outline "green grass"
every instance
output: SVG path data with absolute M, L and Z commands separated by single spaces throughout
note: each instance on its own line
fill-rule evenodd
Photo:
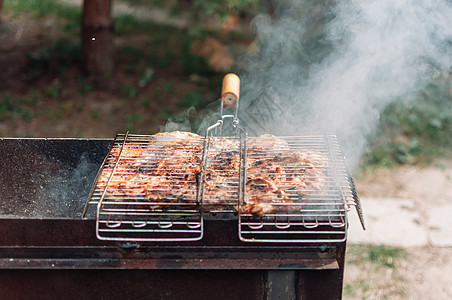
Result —
M 80 42 L 65 38 L 60 38 L 53 45 L 47 46 L 43 46 L 26 54 L 27 64 L 27 72 L 30 78 L 31 79 L 35 79 L 44 74 L 45 72 L 50 71 L 56 73 L 61 77 L 64 77 L 66 68 L 80 62 L 82 55 Z
M 16 98 L 3 94 L 0 97 L 0 122 L 9 119 L 13 119 L 17 117 L 26 119 L 27 120 L 33 120 L 33 114 L 26 106 L 26 100 L 22 97 L 18 97 Z
M 206 101 L 202 93 L 199 89 L 196 88 L 192 90 L 180 101 L 179 106 L 182 108 L 188 108 L 192 107 L 196 109 L 204 105 Z
M 152 99 L 148 97 L 145 97 L 141 99 L 141 102 L 144 107 L 149 107 L 150 103 L 151 105 Z
M 343 290 L 344 295 L 348 296 L 352 296 L 355 297 L 361 294 L 366 294 L 368 291 L 370 287 L 369 283 L 366 280 L 362 279 L 352 284 L 346 284 L 344 287 L 344 292 Z
M 266 5 L 265 1 L 251 0 L 230 0 L 226 1 L 218 0 L 195 0 L 189 1 L 165 0 L 155 0 L 151 2 L 147 0 L 123 0 L 124 2 L 128 2 L 130 5 L 152 9 L 152 7 L 158 7 L 163 8 L 172 13 L 177 14 L 183 12 L 190 11 L 192 16 L 202 21 L 207 17 L 225 18 L 230 13 L 234 13 L 244 15 L 248 14 L 253 15 L 259 12 L 265 12 L 268 8 Z
M 115 18 L 115 28 L 114 28 L 116 36 L 127 36 L 132 34 L 141 33 L 148 33 L 152 32 L 156 29 L 154 24 L 152 22 L 144 21 L 137 20 L 133 15 L 122 15 Z
M 60 81 L 56 79 L 56 80 L 53 81 L 47 89 L 45 93 L 46 96 L 50 98 L 56 99 L 59 97 L 60 93 L 60 89 L 61 89 L 60 85 Z
M 160 119 L 166 120 L 170 119 L 172 116 L 172 114 L 170 108 L 166 107 L 162 107 L 164 108 L 161 108 L 158 114 Z
M 137 113 L 130 113 L 126 115 L 126 131 L 128 131 L 133 132 L 137 130 L 135 129 L 136 123 L 140 122 L 143 118 L 141 114 Z
M 364 159 L 364 166 L 380 166 L 391 167 L 400 164 L 429 163 L 433 158 L 444 155 L 450 154 L 452 145 L 452 95 L 450 92 L 450 84 L 445 80 L 440 80 L 431 84 L 413 101 L 408 102 L 400 100 L 392 103 L 387 106 L 380 116 L 380 126 L 376 135 L 371 142 L 371 150 L 366 155 Z
M 359 272 L 359 276 L 353 276 L 349 279 L 345 281 L 343 293 L 344 299 L 351 297 L 365 299 L 372 297 L 376 290 L 380 291 L 379 299 L 391 299 L 395 297 L 399 299 L 404 296 L 406 291 L 404 287 L 404 283 L 396 269 L 404 264 L 400 263 L 407 254 L 403 248 L 394 247 L 383 245 L 371 245 L 351 244 L 347 246 L 345 273 L 353 269 L 357 272 Z
M 154 75 L 155 72 L 153 68 L 147 67 L 144 71 L 140 76 L 138 83 L 139 88 L 140 87 L 143 87 L 147 85 L 152 79 Z
M 93 83 L 88 82 L 85 78 L 81 77 L 79 80 L 79 85 L 80 85 L 79 89 L 79 93 L 83 95 L 88 93 L 94 90 L 95 88 Z
M 63 117 L 63 111 L 61 107 L 51 107 L 46 111 L 47 117 L 50 120 L 61 120 Z
M 80 41 L 66 38 L 61 39 L 57 40 L 50 50 L 53 58 L 56 60 L 59 66 L 67 67 L 80 62 L 82 57 L 82 51 Z
M 55 0 L 16 0 L 10 1 L 6 0 L 8 1 L 4 1 L 4 7 L 5 11 L 10 11 L 17 14 L 20 13 L 29 13 L 35 16 L 42 17 L 50 14 L 54 14 L 66 19 L 75 21 L 76 20 L 80 21 L 81 12 L 79 8 L 67 5 Z
M 135 98 L 138 92 L 137 88 L 136 88 L 132 86 L 124 86 L 121 90 L 122 94 L 126 95 L 128 98 L 133 99 Z
M 378 268 L 384 267 L 389 268 L 395 268 L 397 260 L 404 256 L 404 252 L 403 248 L 389 246 L 383 245 L 350 245 L 348 251 L 349 256 L 347 261 L 351 264 L 358 264 L 364 261 L 368 261 Z
M 14 15 L 23 14 L 27 14 L 31 17 L 44 17 L 50 15 L 55 15 L 66 23 L 62 26 L 64 37 L 56 41 L 53 45 L 47 46 L 43 46 L 26 54 L 28 65 L 28 70 L 29 76 L 33 79 L 39 77 L 47 71 L 52 64 L 61 78 L 65 73 L 65 68 L 81 61 L 81 47 L 79 39 L 81 24 L 81 11 L 79 7 L 68 5 L 55 0 L 17 0 L 13 1 L 4 1 L 4 10 Z M 61 27 L 61 24 L 56 25 Z

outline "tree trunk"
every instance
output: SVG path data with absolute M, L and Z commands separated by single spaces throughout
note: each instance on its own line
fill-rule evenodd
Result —
M 4 0 L 0 0 L 0 25 L 2 22 L 2 12 L 3 4 Z
M 112 13 L 112 6 L 113 0 L 84 0 L 83 4 L 82 19 L 82 35 L 81 39 L 82 43 L 83 59 L 83 67 L 85 72 L 89 75 L 100 79 L 104 78 L 113 72 L 114 63 L 113 60 L 113 29 L 114 27 Z

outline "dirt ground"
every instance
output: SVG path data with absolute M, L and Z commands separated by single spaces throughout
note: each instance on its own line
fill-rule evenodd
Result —
M 17 16 L 13 18 L 6 15 L 0 29 L 0 95 L 3 102 L 1 109 L 5 117 L 0 120 L 0 136 L 17 137 L 113 137 L 117 133 L 129 128 L 138 133 L 153 133 L 158 131 L 165 121 L 161 114 L 162 106 L 171 111 L 189 91 L 200 86 L 203 78 L 188 78 L 177 68 L 170 71 L 156 70 L 155 79 L 132 99 L 125 97 L 121 89 L 135 79 L 121 71 L 117 72 L 103 89 L 96 89 L 84 94 L 80 93 L 80 72 L 77 65 L 66 69 L 64 79 L 52 74 L 46 74 L 38 79 L 31 80 L 25 72 L 27 68 L 26 54 L 35 51 L 40 47 L 51 44 L 59 35 L 58 26 L 62 26 L 56 18 L 34 19 Z M 347 262 L 344 285 L 355 286 L 343 295 L 345 299 L 452 299 L 452 248 L 426 246 L 406 249 L 403 256 L 397 260 L 394 268 L 375 267 L 369 262 Z M 392 169 L 378 169 L 365 173 L 358 179 L 357 186 L 362 197 L 389 197 L 413 199 L 420 208 L 450 202 L 452 193 L 452 180 L 446 171 L 452 171 L 452 160 L 441 160 L 428 167 L 405 166 Z M 160 94 L 163 84 L 171 82 L 171 93 Z M 58 97 L 47 95 L 50 87 L 57 87 Z M 129 42 L 118 38 L 115 45 L 120 45 Z M 19 109 L 22 104 L 30 110 L 31 114 Z M 147 95 L 152 95 L 150 101 L 143 101 Z M 4 98 L 13 99 L 6 103 Z
M 344 299 L 452 299 L 452 247 L 437 247 L 428 245 L 421 247 L 416 247 L 404 249 L 403 253 L 395 262 L 393 268 L 378 266 L 372 266 L 371 262 L 349 263 L 353 258 L 353 253 L 346 257 L 350 261 L 346 264 L 344 285 L 354 285 L 354 291 L 345 295 Z M 387 197 L 413 200 L 419 209 L 421 215 L 420 222 L 426 223 L 426 214 L 427 208 L 452 203 L 452 159 L 439 159 L 428 166 L 403 166 L 390 169 L 384 168 L 373 170 L 363 174 L 357 181 L 360 197 Z

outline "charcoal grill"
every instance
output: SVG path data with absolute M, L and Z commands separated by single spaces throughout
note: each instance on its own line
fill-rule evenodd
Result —
M 202 151 L 203 146 L 209 143 L 198 137 L 179 140 L 167 139 L 155 141 L 155 137 L 151 136 L 120 134 L 116 138 L 101 170 L 99 182 L 93 189 L 83 216 L 89 214 L 89 208 L 96 208 L 96 226 L 97 238 L 104 240 L 131 241 L 186 241 L 203 239 L 204 219 L 237 219 L 240 240 L 247 242 L 276 242 L 299 243 L 322 242 L 342 242 L 346 240 L 347 230 L 347 212 L 350 207 L 357 207 L 358 201 L 348 174 L 335 136 L 282 137 L 290 149 L 313 149 L 322 157 L 322 165 L 318 167 L 305 167 L 301 170 L 319 168 L 325 175 L 322 190 L 304 188 L 302 196 L 289 185 L 286 189 L 287 196 L 291 199 L 290 203 L 273 203 L 272 205 L 282 207 L 275 212 L 257 217 L 250 214 L 241 214 L 238 208 L 246 195 L 243 191 L 245 183 L 241 182 L 246 175 L 239 176 L 244 170 L 229 173 L 219 188 L 224 193 L 220 199 L 213 193 L 204 192 L 197 182 L 210 174 L 211 165 L 229 158 L 227 153 L 239 153 L 240 142 L 233 143 L 237 149 L 229 147 L 226 153 L 218 149 Z M 201 174 L 196 174 L 197 170 L 188 171 L 180 168 L 181 159 L 173 159 L 169 165 L 172 173 L 162 178 L 157 187 L 166 199 L 148 199 L 145 194 L 149 178 L 140 171 L 137 176 L 131 177 L 135 169 L 145 170 L 149 168 L 156 168 L 156 162 L 170 158 L 163 147 L 165 143 L 181 143 L 177 153 L 204 152 L 205 156 Z M 250 156 L 240 164 L 251 164 L 274 157 L 281 153 L 279 149 Z M 268 138 L 254 138 L 247 139 L 248 143 L 260 143 Z M 133 182 L 126 186 L 119 184 L 126 178 L 133 178 Z M 307 174 L 305 179 L 308 184 L 316 181 Z M 283 167 L 288 170 L 295 169 L 294 165 L 288 164 Z M 291 211 L 284 211 L 284 206 L 291 206 Z M 231 143 L 231 137 L 225 140 Z
M 92 183 L 100 176 L 97 171 L 116 164 L 111 149 L 119 149 L 124 145 L 147 142 L 150 136 L 119 135 L 114 139 L 28 139 L 0 138 L 0 153 L 2 168 L 0 189 L 0 292 L 5 299 L 55 298 L 120 299 L 341 299 L 347 232 L 347 213 L 350 208 L 360 207 L 351 177 L 349 177 L 335 136 L 284 137 L 290 148 L 312 148 L 324 155 L 331 164 L 325 167 L 328 189 L 305 194 L 303 201 L 297 204 L 298 212 L 277 211 L 269 215 L 255 216 L 240 213 L 238 206 L 246 202 L 247 195 L 239 177 L 248 176 L 240 173 L 232 177 L 228 186 L 236 186 L 230 192 L 230 196 L 218 202 L 200 188 L 191 190 L 180 203 L 151 203 L 140 198 L 114 201 L 109 193 L 96 184 L 91 188 Z M 208 141 L 204 138 L 195 138 L 192 142 L 203 152 Z M 236 136 L 238 147 L 251 144 L 253 138 Z M 209 157 L 204 155 L 204 165 L 209 167 Z M 216 156 L 215 149 L 210 149 L 206 154 Z
M 285 243 L 342 242 L 346 240 L 348 222 L 347 211 L 354 206 L 362 219 L 359 201 L 335 136 L 299 136 L 277 137 L 269 135 L 249 137 L 245 128 L 239 125 L 238 112 L 239 102 L 238 87 L 234 88 L 225 78 L 219 120 L 207 129 L 205 137 L 177 132 L 170 134 L 145 135 L 119 134 L 101 167 L 95 184 L 92 189 L 83 213 L 85 218 L 90 208 L 96 208 L 96 236 L 102 240 L 129 241 L 194 241 L 203 239 L 205 219 L 229 218 L 237 220 L 239 239 L 244 242 L 272 242 Z M 226 120 L 231 120 L 234 135 L 225 137 L 222 132 Z M 233 114 L 225 114 L 226 103 L 233 108 Z

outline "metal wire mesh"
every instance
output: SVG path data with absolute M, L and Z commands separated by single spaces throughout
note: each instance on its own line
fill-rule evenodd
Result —
M 242 241 L 255 242 L 337 242 L 346 240 L 347 224 L 347 206 L 354 201 L 343 158 L 335 136 L 277 137 L 267 137 L 249 138 L 247 156 L 247 190 L 245 201 L 242 205 L 243 209 L 239 209 L 239 236 Z M 256 198 L 250 185 L 250 181 L 255 176 L 262 179 L 268 178 L 276 185 L 271 188 L 271 192 Z M 252 209 L 246 208 L 255 204 L 259 206 L 263 201 L 271 204 L 258 209 L 257 213 Z M 260 213 L 259 209 L 270 212 L 264 214 Z M 261 174 L 266 174 L 263 178 Z
M 239 239 L 249 242 L 338 242 L 346 240 L 347 224 L 347 208 L 358 204 L 337 140 L 335 136 L 276 137 L 268 135 L 246 138 L 209 136 L 205 138 L 192 134 L 172 133 L 151 136 L 141 135 L 118 135 L 102 166 L 87 203 L 96 207 L 96 232 L 99 239 L 129 241 L 181 241 L 198 240 L 203 237 L 204 216 L 221 213 L 229 218 L 237 218 Z
M 198 182 L 200 173 L 201 151 L 204 141 L 199 136 L 160 136 L 118 135 L 102 167 L 102 171 L 98 177 L 96 186 L 92 192 L 90 203 L 96 204 L 96 231 L 99 239 L 112 240 L 132 240 L 136 241 L 159 240 L 197 240 L 202 238 L 202 203 L 198 199 Z

